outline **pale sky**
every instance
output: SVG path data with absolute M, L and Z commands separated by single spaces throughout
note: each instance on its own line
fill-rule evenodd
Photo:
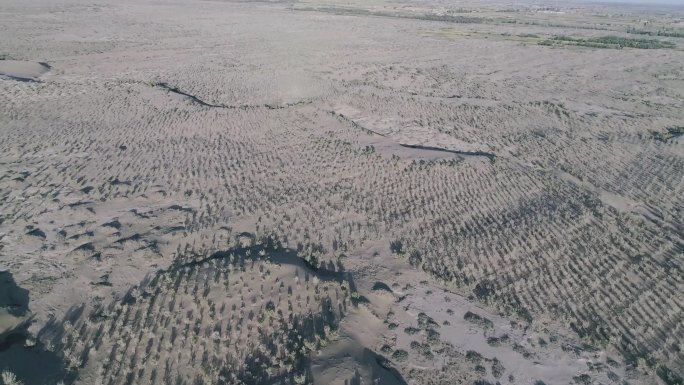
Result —
M 594 0 L 592 2 L 618 3 L 642 4 L 647 5 L 651 4 L 656 5 L 661 4 L 684 5 L 684 0 Z

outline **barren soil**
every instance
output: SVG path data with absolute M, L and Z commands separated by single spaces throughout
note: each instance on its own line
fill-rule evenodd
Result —
M 0 384 L 303 384 L 681 384 L 684 373 L 684 138 L 684 9 L 671 6 L 428 1 L 203 1 L 4 0 L 0 8 Z

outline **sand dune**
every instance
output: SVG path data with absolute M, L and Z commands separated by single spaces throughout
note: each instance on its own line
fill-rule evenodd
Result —
M 684 193 L 684 57 L 680 9 L 618 5 L 428 0 L 424 1 L 364 0 L 262 1 L 4 0 L 0 6 L 0 283 L 0 379 L 29 385 L 234 384 L 450 384 L 484 385 L 493 384 L 679 384 L 684 373 L 683 339 Z
M 24 81 L 36 81 L 40 76 L 49 71 L 51 67 L 48 64 L 41 62 L 19 61 L 13 60 L 0 60 L 0 77 L 4 77 L 15 80 Z

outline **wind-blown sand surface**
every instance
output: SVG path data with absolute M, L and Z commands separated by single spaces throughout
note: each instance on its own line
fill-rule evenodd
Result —
M 0 4 L 0 340 L 0 368 L 26 384 L 286 384 L 677 384 L 684 374 L 684 279 L 684 171 L 684 59 L 680 9 L 597 5 L 576 6 L 487 3 L 351 1 L 290 2 L 10 0 Z M 620 47 L 605 36 L 648 40 L 639 48 Z
M 34 80 L 49 70 L 50 68 L 46 63 L 30 62 L 10 60 L 0 60 L 0 77 L 10 78 L 10 80 L 29 81 Z

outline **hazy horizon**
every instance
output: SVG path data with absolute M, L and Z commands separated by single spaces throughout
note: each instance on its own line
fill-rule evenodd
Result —
M 652 1 L 636 0 L 569 0 L 572 2 L 576 2 L 607 3 L 617 3 L 615 4 L 623 3 L 627 4 L 650 5 L 680 5 L 684 6 L 684 0 L 656 0 Z

